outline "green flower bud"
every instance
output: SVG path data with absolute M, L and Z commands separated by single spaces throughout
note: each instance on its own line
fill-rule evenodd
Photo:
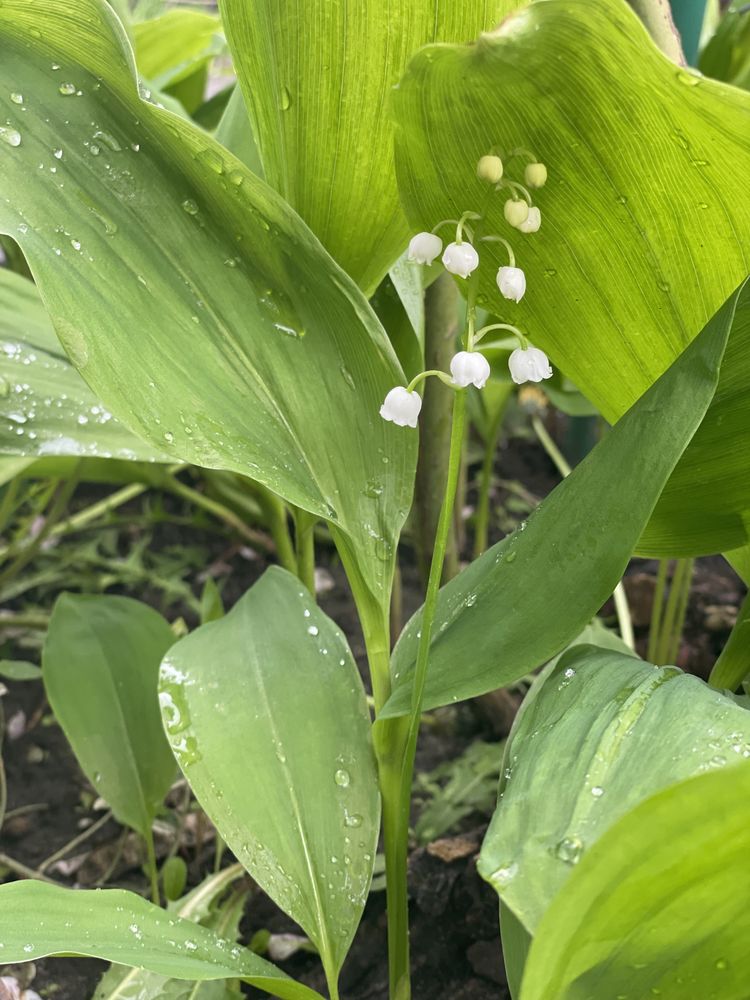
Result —
M 479 179 L 491 184 L 497 184 L 501 179 L 503 175 L 503 164 L 501 158 L 495 155 L 484 155 L 479 160 L 477 166 L 477 175 Z
M 526 221 L 529 213 L 529 207 L 527 202 L 522 199 L 509 199 L 505 201 L 504 210 L 504 214 L 505 218 L 511 226 L 517 227 Z
M 525 169 L 525 181 L 527 185 L 532 188 L 541 188 L 546 183 L 547 177 L 547 167 L 542 163 L 529 163 Z

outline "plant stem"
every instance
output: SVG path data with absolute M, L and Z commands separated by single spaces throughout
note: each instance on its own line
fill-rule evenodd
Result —
M 440 512 L 440 501 L 444 494 L 447 474 L 447 460 L 451 429 L 451 413 L 454 390 L 444 385 L 437 379 L 429 379 L 425 385 L 420 423 L 419 451 L 415 487 L 415 538 L 420 572 L 423 582 L 427 580 Z M 425 369 L 446 370 L 455 351 L 458 311 L 458 290 L 450 274 L 444 272 L 425 292 Z M 454 534 L 451 533 L 448 548 L 447 576 L 454 575 L 458 563 Z
M 474 544 L 473 555 L 475 559 L 487 549 L 488 539 L 490 494 L 492 483 L 492 476 L 498 439 L 505 410 L 504 406 L 499 408 L 487 431 L 483 461 L 480 477 L 475 521 Z
M 314 598 L 316 593 L 315 588 L 315 544 L 314 529 L 316 521 L 315 517 L 302 509 L 296 508 L 294 514 L 297 570 L 297 574 L 300 580 Z
M 688 605 L 694 559 L 680 558 L 675 561 L 675 567 L 663 616 L 657 636 L 653 662 L 659 665 L 673 662 L 679 651 L 680 638 Z
M 652 610 L 647 651 L 647 660 L 655 664 L 659 640 L 663 610 L 665 590 L 670 559 L 660 559 L 658 568 Z
M 635 649 L 635 641 L 631 614 L 624 585 L 621 580 L 616 586 L 613 592 L 613 596 L 621 637 L 630 649 Z M 538 439 L 562 476 L 566 478 L 571 472 L 571 467 L 552 439 L 539 416 L 533 414 L 531 422 Z
M 282 567 L 295 575 L 298 573 L 297 559 L 289 529 L 288 510 L 286 504 L 273 492 L 257 483 L 253 483 L 257 498 L 266 517 L 269 530 L 276 546 L 278 560 Z
M 170 477 L 164 485 L 165 488 L 210 513 L 225 523 L 251 544 L 267 554 L 272 554 L 275 550 L 273 543 L 265 534 L 249 527 L 236 513 L 221 503 L 207 496 L 203 493 L 183 483 L 175 477 Z
M 399 761 L 390 760 L 391 768 L 380 777 L 383 797 L 387 883 L 390 893 L 388 900 L 390 996 L 394 1000 L 409 1000 L 411 993 L 409 969 L 408 898 L 406 882 L 411 793 L 415 758 L 427 675 L 432 630 L 452 523 L 454 504 L 460 470 L 465 418 L 466 392 L 460 390 L 454 397 L 447 478 L 435 539 L 435 543 L 425 599 L 413 684 L 411 708 L 403 746 Z M 403 739 L 404 719 L 396 731 L 389 734 Z
M 43 873 L 53 864 L 57 861 L 65 857 L 69 852 L 82 843 L 104 826 L 112 817 L 112 812 L 108 811 L 94 823 L 67 843 L 61 848 L 57 850 L 38 865 L 38 871 Z
M 147 854 L 146 868 L 150 879 L 151 893 L 152 900 L 157 906 L 161 906 L 160 894 L 158 880 L 158 870 L 153 833 L 153 830 L 150 825 L 147 832 L 144 837 Z

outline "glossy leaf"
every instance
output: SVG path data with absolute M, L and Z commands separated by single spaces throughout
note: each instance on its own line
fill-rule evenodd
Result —
M 162 729 L 158 703 L 157 684 L 160 661 L 175 639 L 166 621 L 152 608 L 126 597 L 63 594 L 57 601 L 49 625 L 43 653 L 44 682 L 50 704 L 89 780 L 112 808 L 118 819 L 146 836 L 176 773 L 173 758 Z
M 391 92 L 412 53 L 428 42 L 464 42 L 496 24 L 520 0 L 466 0 L 444 5 L 435 0 L 419 0 L 387 6 L 370 0 L 347 0 L 334 4 L 321 0 L 221 0 L 222 18 L 261 154 L 266 178 L 295 208 L 345 270 L 370 294 L 406 247 L 409 232 L 400 207 L 393 163 L 393 127 L 389 112 Z
M 736 302 L 748 293 L 740 288 L 685 351 L 515 533 L 497 543 L 441 590 L 435 622 L 425 701 L 427 708 L 466 698 L 512 683 L 552 657 L 574 639 L 607 599 L 621 577 L 664 484 L 695 433 L 714 396 L 725 347 L 732 331 Z M 394 692 L 385 709 L 385 716 L 407 712 L 411 696 L 411 679 L 421 623 L 421 610 L 410 620 L 393 653 Z
M 583 856 L 614 823 L 645 798 L 674 783 L 710 769 L 740 764 L 750 756 L 750 713 L 697 678 L 671 667 L 661 668 L 626 655 L 592 646 L 575 646 L 536 682 L 517 717 L 506 751 L 498 805 L 482 848 L 478 869 L 531 934 L 536 934 L 543 914 Z
M 133 28 L 135 54 L 139 72 L 144 76 L 159 90 L 168 90 L 193 75 L 200 67 L 204 68 L 221 50 L 223 43 L 220 37 L 221 25 L 219 18 L 201 11 L 184 8 L 175 8 L 157 17 L 139 22 Z
M 475 177 L 475 163 L 492 143 L 502 148 L 529 147 L 548 165 L 549 181 L 535 196 L 544 220 L 538 235 L 526 236 L 510 228 L 503 218 L 504 191 L 490 199 L 486 229 L 510 239 L 527 277 L 527 295 L 510 313 L 495 284 L 496 267 L 507 262 L 502 244 L 485 244 L 479 271 L 480 303 L 521 326 L 610 421 L 622 415 L 688 344 L 750 270 L 750 255 L 743 235 L 750 210 L 748 125 L 750 95 L 677 67 L 659 52 L 625 0 L 549 0 L 527 5 L 471 46 L 430 46 L 416 55 L 394 96 L 394 112 L 398 121 L 396 155 L 401 198 L 414 229 L 430 229 L 437 221 L 483 207 L 487 188 Z M 733 341 L 722 383 L 705 425 L 670 480 L 639 550 L 645 553 L 692 554 L 721 551 L 744 543 L 750 518 L 750 354 L 747 335 Z M 506 178 L 523 181 L 523 160 L 506 162 Z M 742 323 L 747 329 L 749 304 L 742 303 Z
M 181 461 L 248 474 L 294 504 L 331 521 L 351 563 L 354 559 L 375 598 L 385 603 L 393 568 L 395 541 L 410 504 L 417 436 L 385 423 L 377 413 L 387 390 L 404 379 L 386 336 L 361 293 L 283 200 L 200 129 L 139 98 L 121 27 L 103 0 L 55 0 L 40 7 L 34 0 L 6 0 L 0 7 L 0 108 L 22 139 L 16 147 L 0 141 L 0 231 L 12 232 L 23 248 L 65 350 L 103 403 L 139 435 Z M 21 94 L 24 104 L 13 103 L 10 93 Z
M 747 864 L 750 836 L 746 806 L 750 792 L 750 762 L 715 773 L 703 774 L 670 787 L 640 804 L 616 823 L 584 857 L 545 914 L 529 952 L 520 1000 L 598 1000 L 619 995 L 641 998 L 657 996 L 663 1000 L 684 1000 L 688 997 L 704 1000 L 745 1000 L 750 972 L 750 911 L 746 905 L 750 890 L 750 871 Z
M 297 921 L 318 948 L 328 975 L 335 978 L 346 954 L 367 898 L 379 829 L 379 801 L 367 706 L 360 676 L 344 637 L 292 574 L 271 567 L 224 618 L 199 628 L 174 646 L 162 665 L 160 695 L 166 730 L 181 767 L 200 802 L 235 855 L 279 906 Z
M 166 457 L 125 428 L 97 399 L 65 355 L 33 283 L 6 269 L 0 269 L 0 454 L 21 457 L 55 455 L 115 457 L 135 461 L 168 461 Z
M 19 963 L 59 954 L 90 956 L 141 968 L 170 977 L 196 981 L 238 977 L 284 1000 L 319 1000 L 318 993 L 292 980 L 272 965 L 253 953 L 188 920 L 173 916 L 131 892 L 120 890 L 72 890 L 26 879 L 0 886 L 0 906 L 4 917 L 0 931 L 0 949 L 5 963 Z

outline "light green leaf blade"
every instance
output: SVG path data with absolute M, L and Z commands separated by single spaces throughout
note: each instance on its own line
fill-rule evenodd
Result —
M 198 69 L 204 68 L 223 49 L 224 43 L 220 36 L 221 23 L 218 17 L 201 11 L 184 8 L 175 8 L 158 17 L 142 21 L 133 26 L 134 49 L 139 72 L 159 90 L 168 90 L 192 76 Z
M 492 143 L 502 148 L 529 147 L 548 165 L 549 181 L 534 196 L 544 219 L 537 235 L 522 235 L 502 218 L 507 190 L 490 199 L 486 230 L 509 238 L 527 278 L 527 293 L 511 315 L 495 284 L 496 266 L 508 262 L 502 244 L 485 244 L 479 271 L 480 305 L 521 326 L 611 422 L 620 416 L 663 372 L 750 270 L 745 221 L 750 214 L 748 126 L 750 95 L 677 67 L 659 52 L 625 0 L 548 0 L 527 5 L 471 46 L 431 46 L 416 55 L 395 94 L 397 171 L 403 204 L 414 229 L 430 229 L 437 221 L 483 207 L 487 191 L 474 174 L 476 161 Z M 750 352 L 747 337 L 737 339 L 709 420 L 673 476 L 640 548 L 644 553 L 693 554 L 721 551 L 744 543 L 750 521 L 750 426 L 746 418 L 750 389 Z M 506 178 L 523 181 L 522 161 L 506 163 Z
M 664 1000 L 685 1000 L 686 996 L 709 1000 L 745 1000 L 750 972 L 750 952 L 746 946 L 750 932 L 750 870 L 746 862 L 750 845 L 747 804 L 750 793 L 750 762 L 683 781 L 644 801 L 612 827 L 584 857 L 545 914 L 530 949 L 520 1000 L 598 1000 L 621 993 L 634 998 L 658 996 Z
M 318 993 L 292 980 L 272 965 L 251 952 L 190 921 L 171 915 L 133 893 L 122 890 L 70 890 L 27 879 L 0 886 L 0 905 L 4 917 L 0 931 L 0 952 L 7 963 L 28 962 L 50 955 L 64 954 L 97 957 L 125 965 L 136 966 L 170 977 L 197 981 L 239 977 L 284 1000 L 319 1000 Z
M 166 457 L 125 428 L 97 399 L 65 355 L 33 283 L 6 269 L 0 269 L 0 454 L 24 457 L 52 455 L 115 457 L 131 461 L 169 461 Z
M 735 336 L 733 324 L 737 302 L 750 296 L 750 284 L 739 289 L 674 363 L 608 433 L 579 466 L 544 501 L 520 529 L 488 550 L 441 590 L 435 619 L 425 700 L 427 708 L 474 696 L 511 683 L 545 662 L 577 636 L 611 594 L 620 579 L 663 486 L 696 431 L 714 396 L 726 343 Z M 383 714 L 394 715 L 408 712 L 421 611 L 410 620 L 394 650 L 392 668 L 395 688 Z
M 223 619 L 203 626 L 173 646 L 162 666 L 160 689 L 165 726 L 178 761 L 202 805 L 238 859 L 281 908 L 295 919 L 318 947 L 327 973 L 335 977 L 344 959 L 367 898 L 379 828 L 379 801 L 368 710 L 359 674 L 344 637 L 292 575 L 272 567 Z
M 710 769 L 739 764 L 750 756 L 750 713 L 697 678 L 684 674 L 675 667 L 659 668 L 630 656 L 592 646 L 575 646 L 536 682 L 517 718 L 506 751 L 499 803 L 483 843 L 478 869 L 531 934 L 535 934 L 545 911 L 584 855 L 617 820 L 644 799 L 670 785 Z
M 175 639 L 166 621 L 152 608 L 126 597 L 62 594 L 53 610 L 43 652 L 43 673 L 48 700 L 87 777 L 112 808 L 118 819 L 146 836 L 175 775 L 174 759 L 162 729 L 158 703 L 157 684 L 160 661 Z
M 41 669 L 35 664 L 27 661 L 15 660 L 6 660 L 0 660 L 0 677 L 16 681 L 41 680 L 42 676 Z
M 495 25 L 520 0 L 464 0 L 459 4 L 442 4 L 434 0 L 419 0 L 387 6 L 372 0 L 347 0 L 334 4 L 321 0 L 221 0 L 222 18 L 261 154 L 266 178 L 301 215 L 333 256 L 369 295 L 406 247 L 409 233 L 399 202 L 393 163 L 393 128 L 389 112 L 391 93 L 412 53 L 429 42 L 462 42 Z
M 56 0 L 41 7 L 30 0 L 9 0 L 0 7 L 0 94 L 22 93 L 24 106 L 0 96 L 0 106 L 22 135 L 18 147 L 0 142 L 0 167 L 4 180 L 0 206 L 0 228 L 17 234 L 66 351 L 104 405 L 140 436 L 182 461 L 248 474 L 291 502 L 329 520 L 358 558 L 360 571 L 377 600 L 386 601 L 393 568 L 395 540 L 410 504 L 417 437 L 385 423 L 377 413 L 387 390 L 404 378 L 386 336 L 362 295 L 300 220 L 275 193 L 198 128 L 138 98 L 120 26 L 102 0 Z

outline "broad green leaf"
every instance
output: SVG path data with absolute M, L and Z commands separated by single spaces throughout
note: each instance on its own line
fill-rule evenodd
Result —
M 136 461 L 168 461 L 166 457 L 125 428 L 97 399 L 65 355 L 33 283 L 6 269 L 0 269 L 0 454 L 23 457 L 53 455 L 116 457 Z
M 738 299 L 750 296 L 750 285 L 737 291 L 685 351 L 515 533 L 497 543 L 441 590 L 435 619 L 424 707 L 428 708 L 467 698 L 516 681 L 564 648 L 594 616 L 619 581 L 664 484 L 700 424 L 713 398 Z M 392 668 L 395 690 L 383 713 L 395 716 L 409 710 L 411 683 L 421 621 L 421 610 L 410 620 L 394 650 Z
M 292 575 L 272 567 L 223 619 L 203 626 L 174 645 L 162 665 L 160 691 L 165 726 L 177 759 L 202 805 L 237 858 L 280 907 L 297 921 L 320 951 L 327 973 L 335 978 L 344 959 L 367 898 L 379 829 L 379 804 L 376 773 L 370 739 L 370 720 L 360 676 L 344 637 Z
M 235 85 L 215 133 L 216 140 L 237 157 L 254 173 L 259 177 L 263 178 L 263 172 L 258 150 L 254 139 L 242 93 L 239 86 Z
M 387 600 L 397 537 L 410 503 L 417 437 L 383 421 L 378 414 L 384 395 L 404 377 L 381 327 L 361 293 L 284 201 L 200 129 L 139 98 L 122 29 L 103 0 L 55 0 L 40 7 L 34 0 L 6 0 L 0 7 L 0 107 L 22 140 L 16 147 L 0 141 L 0 231 L 12 232 L 20 242 L 65 349 L 103 404 L 137 434 L 181 461 L 248 474 L 294 504 L 331 521 L 349 564 L 356 557 L 361 575 L 381 604 Z M 13 103 L 10 93 L 21 94 L 24 104 Z
M 667 1000 L 746 1000 L 750 975 L 750 910 L 746 904 L 750 894 L 750 826 L 747 821 L 747 803 L 750 792 L 750 761 L 736 767 L 700 775 L 675 785 L 646 800 L 616 823 L 586 854 L 544 916 L 529 952 L 520 1000 L 594 1000 L 619 996 Z
M 750 89 L 750 19 L 747 6 L 742 0 L 735 0 L 720 20 L 715 33 L 701 53 L 698 65 L 701 71 L 708 76 L 729 82 L 745 89 Z
M 318 993 L 292 980 L 271 964 L 249 951 L 188 920 L 170 914 L 133 893 L 122 890 L 72 890 L 26 879 L 0 886 L 0 911 L 4 914 L 0 932 L 0 950 L 4 963 L 28 962 L 50 955 L 68 954 L 95 957 L 148 970 L 168 977 L 198 981 L 238 977 L 284 1000 L 321 1000 Z
M 175 979 L 156 972 L 115 964 L 110 967 L 99 982 L 93 1000 L 221 1000 L 238 994 L 229 992 L 226 980 L 199 981 L 187 984 L 184 979 Z M 236 939 L 234 928 L 230 926 L 229 914 L 225 917 L 223 911 L 215 915 L 212 909 L 216 901 L 238 876 L 237 868 L 242 871 L 241 866 L 236 865 L 210 876 L 186 896 L 169 907 L 170 911 L 180 917 L 197 922 L 209 927 L 222 937 Z
M 393 127 L 389 112 L 391 93 L 412 53 L 428 42 L 463 42 L 494 26 L 520 0 L 466 0 L 448 5 L 434 0 L 419 0 L 387 6 L 373 0 L 303 0 L 221 0 L 222 18 L 261 154 L 266 179 L 295 207 L 332 255 L 369 295 L 406 247 L 409 232 L 400 207 L 393 162 Z
M 507 746 L 498 807 L 488 830 L 480 855 L 479 870 L 530 933 L 535 934 L 544 913 L 583 855 L 621 817 L 642 800 L 668 786 L 706 770 L 742 763 L 750 754 L 750 713 L 700 680 L 673 667 L 657 668 L 636 658 L 593 646 L 574 647 L 539 679 L 523 704 Z
M 414 229 L 431 229 L 439 220 L 484 207 L 488 189 L 475 177 L 476 160 L 494 144 L 505 150 L 528 146 L 548 165 L 549 181 L 535 196 L 544 220 L 538 234 L 528 237 L 509 227 L 502 214 L 507 191 L 489 198 L 485 230 L 510 239 L 527 277 L 527 293 L 519 305 L 507 306 L 495 283 L 497 265 L 508 263 L 502 244 L 483 244 L 479 274 L 479 304 L 521 326 L 611 422 L 623 414 L 667 368 L 750 271 L 750 256 L 744 236 L 750 211 L 748 123 L 750 95 L 678 67 L 660 53 L 624 0 L 550 0 L 525 6 L 472 46 L 432 46 L 415 55 L 395 94 L 396 160 L 402 201 Z M 721 551 L 744 543 L 750 521 L 750 352 L 746 335 L 733 342 L 721 386 L 705 424 L 672 477 L 639 549 L 645 553 L 682 555 Z M 523 161 L 506 162 L 506 178 L 523 181 Z
M 62 594 L 53 610 L 43 652 L 44 683 L 50 704 L 73 749 L 85 774 L 111 807 L 119 820 L 146 836 L 175 775 L 174 759 L 163 733 L 158 706 L 157 684 L 160 661 L 175 639 L 166 621 L 152 608 L 126 597 Z
M 177 8 L 168 11 L 161 16 L 137 23 L 133 28 L 134 49 L 139 72 L 157 89 L 178 98 L 188 112 L 194 112 L 202 102 L 209 65 L 226 47 L 221 31 L 221 24 L 218 17 L 195 10 Z
M 500 905 L 500 925 L 504 964 L 512 1000 L 519 1000 L 522 977 L 525 964 L 531 944 L 532 939 L 522 924 L 508 907 Z
M 37 665 L 27 661 L 13 660 L 0 660 L 0 677 L 15 681 L 42 680 L 42 674 L 41 670 Z

